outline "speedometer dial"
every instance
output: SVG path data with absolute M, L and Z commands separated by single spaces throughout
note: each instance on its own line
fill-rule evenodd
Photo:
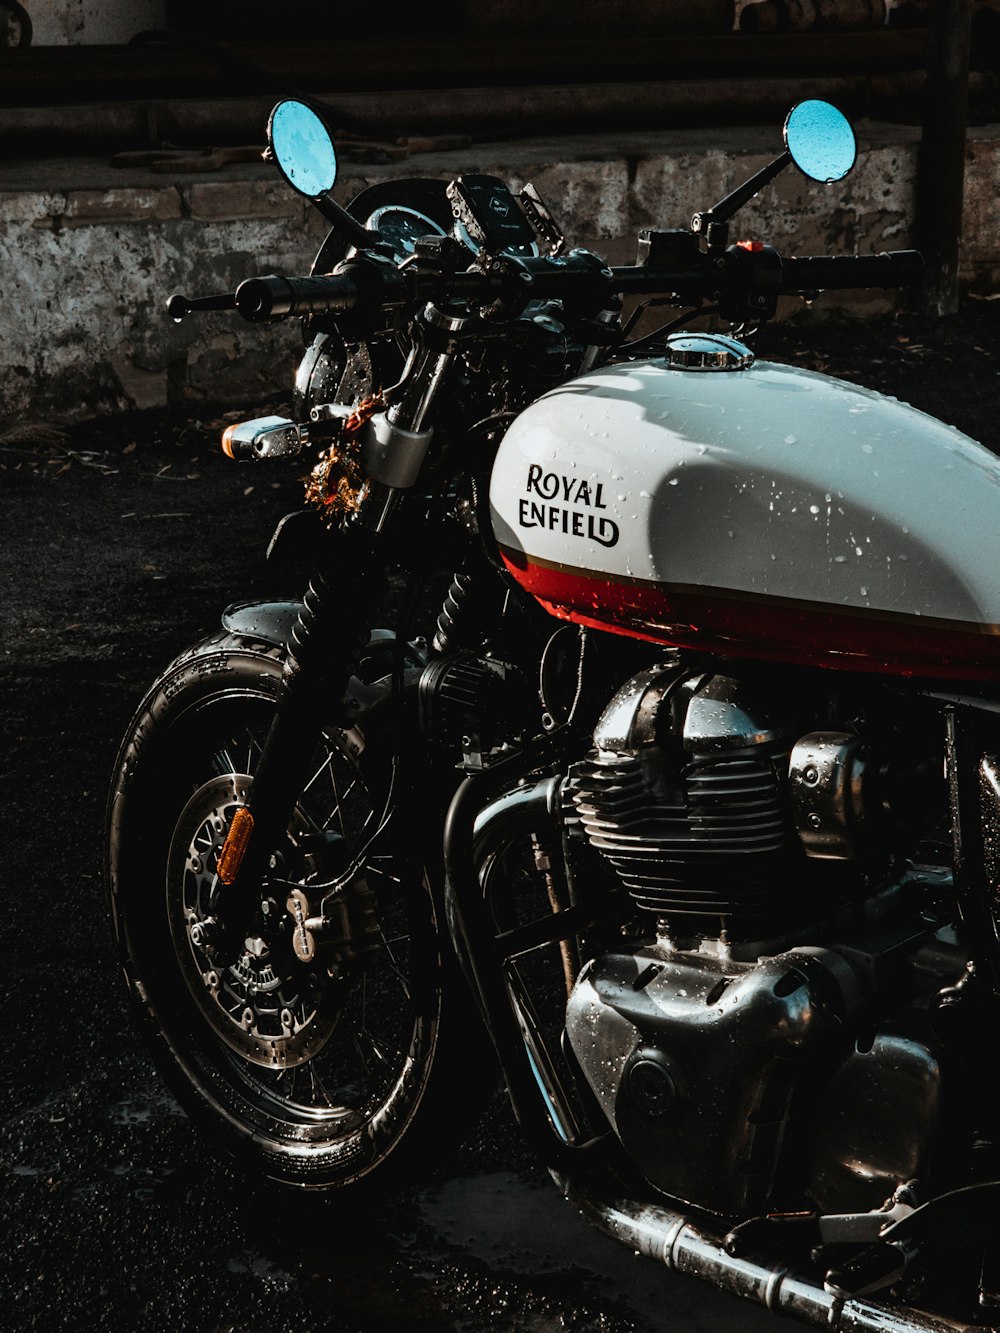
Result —
M 424 214 L 406 206 L 389 204 L 376 209 L 368 218 L 365 225 L 370 230 L 375 231 L 393 246 L 396 259 L 401 261 L 414 253 L 416 241 L 427 236 L 446 236 L 442 227 Z

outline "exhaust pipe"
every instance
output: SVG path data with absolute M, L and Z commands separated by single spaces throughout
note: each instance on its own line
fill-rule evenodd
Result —
M 904 1306 L 897 1306 L 856 1298 L 844 1299 L 825 1290 L 821 1281 L 782 1265 L 772 1266 L 726 1253 L 720 1238 L 701 1228 L 684 1215 L 666 1207 L 627 1200 L 606 1201 L 553 1173 L 565 1197 L 590 1223 L 638 1253 L 658 1260 L 671 1270 L 703 1280 L 731 1294 L 760 1303 L 773 1313 L 838 1333 L 983 1333 L 982 1326 L 969 1324 Z

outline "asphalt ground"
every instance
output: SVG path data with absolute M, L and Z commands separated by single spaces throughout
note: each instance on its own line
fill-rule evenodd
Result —
M 1 975 L 7 986 L 0 1031 L 0 1329 L 20 1329 L 375 1330 L 607 1330 L 611 1333 L 779 1328 L 784 1321 L 633 1257 L 579 1220 L 523 1146 L 500 1090 L 470 1141 L 406 1191 L 363 1210 L 334 1202 L 281 1202 L 248 1192 L 175 1106 L 132 1031 L 113 953 L 101 875 L 104 806 L 117 743 L 144 689 L 178 650 L 217 625 L 222 606 L 235 599 L 295 593 L 294 574 L 268 568 L 263 554 L 275 521 L 300 502 L 295 466 L 239 467 L 220 456 L 216 442 L 230 404 L 181 411 L 123 414 L 64 428 L 26 420 L 0 428 L 0 709 Z M 757 352 L 852 378 L 914 403 L 998 448 L 1000 304 L 977 300 L 950 319 L 931 323 L 915 317 L 768 329 L 758 339 Z

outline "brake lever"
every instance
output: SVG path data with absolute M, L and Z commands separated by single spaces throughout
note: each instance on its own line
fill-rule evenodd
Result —
M 166 309 L 168 317 L 179 324 L 187 314 L 202 311 L 236 310 L 236 300 L 235 293 L 226 293 L 201 297 L 189 298 L 179 293 L 174 293 L 167 302 Z

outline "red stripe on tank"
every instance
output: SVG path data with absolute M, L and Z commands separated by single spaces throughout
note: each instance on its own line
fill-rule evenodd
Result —
M 504 563 L 517 582 L 557 618 L 643 640 L 734 657 L 754 658 L 830 668 L 945 679 L 993 680 L 1000 676 L 1000 626 L 926 617 L 865 608 L 822 604 L 706 586 L 669 584 L 605 574 L 528 559 L 522 552 L 500 547 Z

